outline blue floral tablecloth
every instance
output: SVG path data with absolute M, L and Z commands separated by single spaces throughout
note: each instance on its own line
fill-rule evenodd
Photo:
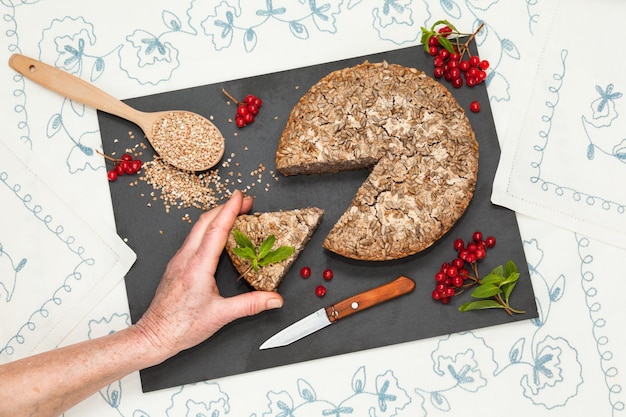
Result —
M 6 63 L 13 52 L 29 55 L 78 75 L 120 98 L 135 97 L 409 46 L 419 43 L 420 28 L 445 18 L 470 32 L 484 20 L 485 28 L 476 38 L 481 55 L 491 61 L 487 84 L 503 154 L 525 158 L 537 151 L 536 126 L 547 123 L 544 110 L 535 118 L 529 105 L 538 102 L 555 109 L 544 93 L 557 94 L 562 81 L 581 89 L 581 96 L 570 93 L 557 110 L 578 119 L 588 139 L 582 155 L 598 163 L 585 168 L 602 190 L 620 174 L 621 166 L 600 166 L 605 155 L 622 162 L 621 147 L 601 142 L 606 130 L 621 121 L 624 84 L 619 77 L 607 77 L 593 56 L 585 65 L 568 66 L 567 78 L 558 65 L 587 52 L 574 35 L 589 27 L 602 32 L 597 41 L 619 35 L 619 25 L 596 21 L 600 16 L 624 16 L 620 1 L 603 0 L 587 6 L 584 1 L 490 0 L 204 1 L 111 1 L 97 7 L 91 2 L 3 0 L 0 4 L 1 59 Z M 619 298 L 621 273 L 614 264 L 625 256 L 624 249 L 590 230 L 567 227 L 534 211 L 519 210 L 518 220 L 540 313 L 537 319 L 220 379 L 143 394 L 137 373 L 110 385 L 65 414 L 69 416 L 331 416 L 423 416 L 452 415 L 616 416 L 625 414 L 621 371 L 625 368 L 626 342 L 620 327 L 626 308 Z M 0 158 L 0 362 L 115 331 L 131 324 L 123 279 L 135 256 L 116 233 L 104 161 L 95 151 L 102 147 L 95 111 L 47 91 L 21 78 L 6 65 L 0 67 L 1 121 Z M 603 224 L 624 211 L 612 205 L 610 210 L 579 214 L 583 221 Z M 549 140 L 568 132 L 566 123 L 550 127 Z M 559 168 L 558 152 L 545 162 L 546 170 Z M 503 158 L 501 169 L 515 173 L 515 163 Z M 567 158 L 571 149 L 562 145 L 561 157 Z M 540 201 L 543 195 L 528 197 Z

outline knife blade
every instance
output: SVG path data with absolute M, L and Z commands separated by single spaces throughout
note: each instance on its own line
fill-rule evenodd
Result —
M 274 335 L 264 342 L 259 348 L 261 350 L 285 346 L 288 345 L 355 313 L 359 312 L 384 302 L 398 297 L 411 292 L 415 287 L 415 282 L 411 279 L 403 275 L 388 283 L 352 296 L 327 307 L 323 307 L 285 328 Z

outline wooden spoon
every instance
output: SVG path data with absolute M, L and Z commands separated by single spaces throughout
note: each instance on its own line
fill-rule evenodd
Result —
M 9 66 L 25 77 L 61 95 L 89 106 L 131 121 L 140 127 L 155 150 L 163 160 L 180 169 L 190 171 L 204 171 L 216 165 L 224 154 L 224 138 L 215 125 L 205 118 L 195 113 L 182 111 L 142 112 L 131 107 L 94 86 L 77 77 L 57 68 L 20 54 L 13 54 L 9 61 Z

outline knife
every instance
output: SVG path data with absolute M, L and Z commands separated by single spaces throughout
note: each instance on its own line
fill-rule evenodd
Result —
M 366 291 L 350 297 L 330 306 L 322 308 L 294 323 L 272 336 L 259 347 L 260 350 L 284 346 L 288 345 L 325 327 L 353 314 L 392 299 L 411 292 L 415 287 L 415 282 L 411 279 L 405 276 L 401 276 L 386 284 Z

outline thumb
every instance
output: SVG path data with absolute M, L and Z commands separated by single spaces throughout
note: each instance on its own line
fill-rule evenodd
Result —
M 239 318 L 255 315 L 267 310 L 281 308 L 283 304 L 283 298 L 279 293 L 271 291 L 252 291 L 250 292 L 223 299 L 224 305 L 222 317 L 226 324 Z

